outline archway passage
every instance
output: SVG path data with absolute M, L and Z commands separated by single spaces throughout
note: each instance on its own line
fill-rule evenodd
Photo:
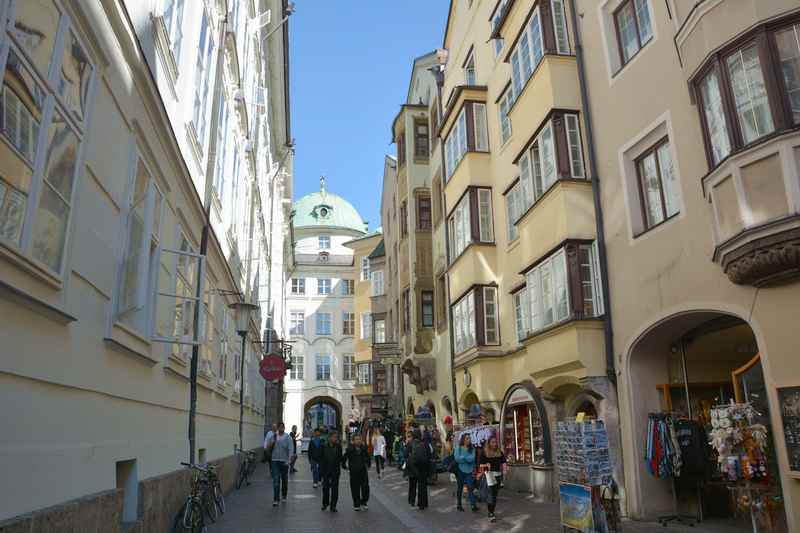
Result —
M 742 472 L 732 476 L 713 447 L 706 445 L 714 428 L 711 414 L 714 408 L 735 402 L 749 402 L 761 414 L 752 422 L 767 427 L 768 442 L 765 454 L 769 481 L 760 480 L 760 494 L 768 494 L 773 502 L 782 502 L 782 490 L 769 413 L 770 407 L 756 338 L 749 324 L 736 316 L 710 311 L 696 311 L 673 316 L 655 325 L 638 339 L 631 349 L 627 375 L 628 397 L 634 443 L 634 492 L 640 517 L 652 518 L 677 512 L 691 516 L 702 514 L 709 523 L 717 520 L 736 521 L 746 532 L 751 525 L 748 512 L 743 519 L 736 511 L 737 499 L 730 496 L 753 484 Z M 669 414 L 674 421 L 683 464 L 678 475 L 654 476 L 641 458 L 647 456 L 649 414 Z M 779 506 L 773 513 L 777 531 L 785 531 L 785 511 Z M 676 510 L 673 498 L 673 489 L 678 493 Z
M 304 434 L 310 435 L 317 428 L 342 432 L 342 408 L 340 403 L 336 400 L 328 396 L 319 396 L 311 399 L 305 403 L 303 420 L 304 428 Z

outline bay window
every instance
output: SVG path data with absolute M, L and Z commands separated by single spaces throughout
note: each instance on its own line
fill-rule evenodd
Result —
M 714 168 L 732 153 L 743 149 L 774 133 L 797 127 L 800 123 L 800 23 L 796 14 L 783 20 L 773 21 L 750 30 L 732 45 L 718 52 L 709 59 L 692 82 L 700 113 L 709 166 Z
M 454 261 L 471 243 L 494 243 L 494 237 L 491 189 L 485 188 L 469 187 L 448 218 L 448 230 L 450 234 L 450 262 Z
M 374 342 L 377 344 L 386 343 L 386 323 L 385 319 L 374 320 Z
M 522 183 L 518 178 L 509 190 L 505 194 L 507 221 L 507 233 L 508 241 L 511 242 L 518 238 L 518 228 L 515 222 L 523 215 L 525 210 L 523 196 Z
M 517 158 L 517 164 L 519 168 L 523 206 L 522 214 L 537 201 L 560 179 L 586 179 L 578 114 L 573 113 L 553 112 L 539 129 L 530 143 Z
M 498 345 L 500 341 L 497 292 L 497 288 L 493 286 L 475 286 L 459 299 L 452 307 L 452 321 L 454 345 L 457 354 L 476 346 Z
M 525 292 L 519 291 L 519 298 L 515 293 L 515 309 L 518 338 L 524 338 L 525 334 L 535 333 L 556 324 L 577 318 L 588 318 L 600 316 L 604 313 L 599 266 L 596 243 L 569 242 L 564 247 L 542 260 L 526 272 L 526 283 Z
M 69 20 L 51 0 L 37 3 L 17 2 L 14 25 L 6 34 L 8 49 L 3 67 L 4 75 L 0 96 L 0 241 L 35 260 L 45 269 L 56 275 L 62 275 L 76 182 L 82 165 L 83 140 L 86 129 L 90 95 L 94 79 L 94 69 Z M 57 40 L 60 31 L 64 36 Z
M 510 119 L 508 115 L 513 101 L 513 92 L 511 87 L 509 86 L 502 95 L 498 103 L 498 110 L 500 127 L 501 141 L 503 144 L 509 139 L 512 133 L 512 127 Z
M 489 150 L 488 140 L 486 107 L 485 103 L 466 101 L 461 109 L 445 140 L 445 163 L 447 181 L 451 177 L 454 171 L 467 152 L 485 152 Z

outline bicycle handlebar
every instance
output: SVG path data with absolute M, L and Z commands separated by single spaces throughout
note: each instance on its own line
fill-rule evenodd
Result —
M 213 465 L 207 465 L 206 467 L 202 467 L 198 465 L 182 462 L 180 464 L 186 467 L 198 470 L 199 471 L 207 473 L 214 469 Z

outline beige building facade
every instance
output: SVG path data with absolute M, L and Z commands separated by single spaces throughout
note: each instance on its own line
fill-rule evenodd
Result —
M 754 403 L 769 433 L 767 492 L 786 531 L 800 529 L 800 467 L 794 426 L 783 423 L 791 413 L 789 399 L 800 383 L 800 359 L 794 334 L 800 291 L 798 281 L 798 215 L 800 211 L 800 154 L 798 82 L 800 70 L 800 12 L 796 1 L 715 0 L 711 1 L 576 1 L 595 147 L 609 259 L 610 306 L 614 329 L 613 351 L 619 387 L 621 430 L 628 513 L 636 518 L 649 518 L 673 511 L 670 481 L 653 479 L 643 462 L 648 412 L 668 411 L 699 420 L 710 429 L 709 408 L 734 400 Z M 725 484 L 716 473 L 698 492 L 709 519 L 732 515 Z M 678 509 L 693 514 L 697 510 L 698 490 L 682 494 Z
M 167 482 L 189 457 L 188 433 L 192 352 L 197 358 L 196 461 L 212 461 L 231 456 L 239 445 L 240 391 L 244 400 L 244 448 L 255 448 L 262 442 L 264 421 L 264 382 L 258 373 L 262 334 L 273 306 L 280 307 L 265 285 L 271 271 L 270 245 L 282 250 L 284 200 L 291 197 L 291 162 L 288 106 L 287 33 L 276 32 L 269 42 L 262 37 L 276 26 L 254 24 L 270 11 L 277 24 L 286 14 L 281 1 L 187 2 L 69 2 L 44 0 L 0 2 L 0 66 L 3 70 L 0 152 L 0 336 L 3 340 L 0 375 L 4 414 L 0 520 L 81 498 L 83 506 L 93 506 L 97 495 L 120 503 L 115 515 L 128 524 L 144 520 L 141 509 L 174 516 L 178 508 L 160 509 L 172 497 L 138 502 L 140 492 Z M 244 298 L 260 305 L 249 327 L 244 354 L 229 305 Z M 255 110 L 249 95 L 255 87 L 270 87 L 271 109 Z M 63 514 L 67 530 L 88 530 L 89 512 Z

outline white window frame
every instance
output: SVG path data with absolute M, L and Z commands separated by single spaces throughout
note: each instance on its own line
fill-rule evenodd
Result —
M 194 97 L 192 113 L 192 120 L 197 138 L 201 151 L 205 151 L 206 143 L 206 133 L 208 122 L 208 112 L 211 81 L 215 63 L 214 59 L 214 50 L 215 32 L 205 8 L 201 6 L 202 11 L 194 85 Z
M 577 114 L 564 114 L 564 122 L 567 146 L 567 150 L 569 154 L 570 166 L 570 176 L 577 179 L 585 179 L 585 168 L 583 156 L 582 144 L 580 126 Z
M 357 385 L 370 385 L 372 382 L 372 365 L 373 364 L 369 363 L 362 362 L 357 364 Z
M 361 339 L 364 340 L 370 339 L 372 335 L 372 326 L 371 313 L 367 312 L 361 312 L 361 319 L 360 323 L 361 327 L 360 335 L 361 333 Z
M 315 318 L 315 334 L 318 336 L 333 336 L 333 316 L 331 312 L 321 312 L 317 311 Z M 321 326 L 327 324 L 327 331 Z
M 317 295 L 331 295 L 333 290 L 333 283 L 332 278 L 317 278 Z
M 354 295 L 355 289 L 355 285 L 354 280 L 350 279 L 340 279 L 341 291 L 341 296 L 350 296 Z
M 489 150 L 488 130 L 486 104 L 477 102 L 472 104 L 473 114 L 475 142 L 475 151 L 482 152 L 488 152 Z
M 306 295 L 306 278 L 291 278 L 291 295 Z
M 0 42 L 7 46 L 0 48 L 0 67 L 5 72 L 7 60 L 12 52 L 19 58 L 20 65 L 30 72 L 33 81 L 42 94 L 41 117 L 38 127 L 38 140 L 32 137 L 35 156 L 33 161 L 28 161 L 31 175 L 27 194 L 14 190 L 23 197 L 21 228 L 16 229 L 14 239 L 2 239 L 3 244 L 60 280 L 63 278 L 64 268 L 70 254 L 72 239 L 72 221 L 75 209 L 77 185 L 84 172 L 84 161 L 87 142 L 85 132 L 91 128 L 97 78 L 97 68 L 89 53 L 90 49 L 86 44 L 66 13 L 59 5 L 55 4 L 60 13 L 54 35 L 48 36 L 54 43 L 52 54 L 49 59 L 48 72 L 42 72 L 28 57 L 24 47 L 5 30 L 15 27 L 13 18 L 0 26 Z M 54 269 L 43 260 L 36 257 L 34 244 L 36 224 L 40 219 L 42 192 L 47 187 L 52 188 L 59 200 L 65 203 L 67 213 L 64 222 L 64 232 L 58 268 Z M 46 175 L 49 140 L 49 132 L 56 114 L 60 116 L 66 126 L 78 139 L 69 198 L 65 198 L 49 183 Z M 53 88 L 59 88 L 64 52 L 71 35 L 82 49 L 91 70 L 85 92 L 87 105 L 82 120 L 69 110 L 63 95 Z M 13 152 L 22 155 L 13 143 L 0 132 L 0 142 L 5 142 Z M 12 196 L 6 191 L 2 191 L 4 182 L 0 179 L 0 192 L 4 193 L 1 203 Z M 4 8 L 0 4 L 0 15 L 7 17 L 13 10 Z M 0 87 L 1 93 L 6 94 L 5 82 Z
M 355 336 L 355 313 L 346 311 L 342 311 L 342 334 L 345 336 Z
M 557 52 L 559 54 L 569 55 L 571 51 L 569 40 L 567 25 L 566 9 L 564 0 L 551 0 L 551 12 Z
M 467 152 L 468 144 L 467 139 L 466 108 L 463 105 L 445 141 L 446 163 L 446 177 L 448 181 L 456 168 Z
M 483 287 L 483 304 L 484 326 L 484 338 L 483 340 L 485 345 L 500 345 L 500 329 L 498 307 L 499 303 L 497 297 L 497 287 Z M 490 341 L 490 331 L 494 333 Z M 491 314 L 489 311 L 490 307 L 492 310 Z
M 369 257 L 365 256 L 361 258 L 361 270 L 360 268 L 361 276 L 361 281 L 370 281 L 370 262 Z
M 371 296 L 380 296 L 384 294 L 384 273 L 382 270 L 378 270 L 371 273 L 372 280 L 371 281 Z
M 508 241 L 512 242 L 519 238 L 519 229 L 516 223 L 524 213 L 523 184 L 521 178 L 508 190 L 505 196 L 506 205 L 507 227 L 507 233 Z
M 330 381 L 332 373 L 333 359 L 331 354 L 319 353 L 315 355 L 315 381 Z
M 453 262 L 467 247 L 472 242 L 471 231 L 471 217 L 470 194 L 468 191 L 461 199 L 451 214 L 448 221 L 448 225 L 450 233 L 450 262 Z
M 501 145 L 504 145 L 511 137 L 513 132 L 511 120 L 508 114 L 513 102 L 513 89 L 510 85 L 503 94 L 500 99 L 497 106 L 500 126 Z
M 477 73 L 476 68 L 474 51 L 470 51 L 470 53 L 464 63 L 463 71 L 464 75 L 464 81 L 465 85 L 469 86 L 473 86 L 477 84 Z
M 291 357 L 292 368 L 290 369 L 289 380 L 304 380 L 305 369 L 304 360 L 304 354 L 297 353 L 293 353 Z
M 169 41 L 170 51 L 173 55 L 176 65 L 180 66 L 180 57 L 183 38 L 183 22 L 186 0 L 163 0 L 162 9 L 161 11 Z M 174 9 L 168 20 L 166 12 L 170 8 Z
M 567 281 L 569 273 L 567 269 L 565 249 L 560 250 L 526 273 L 526 280 L 530 307 L 531 327 L 531 332 L 537 332 L 570 318 L 571 314 L 569 306 L 570 296 L 569 285 Z M 559 276 L 563 282 L 564 298 L 566 309 L 561 312 L 557 286 Z M 545 316 L 548 312 L 552 312 L 552 320 L 545 320 Z M 548 280 L 545 288 L 545 276 Z
M 296 310 L 294 311 L 290 311 L 289 316 L 289 329 L 290 335 L 295 336 L 305 336 L 305 312 L 301 310 Z
M 386 319 L 378 319 L 373 322 L 374 326 L 374 342 L 377 344 L 381 344 L 386 342 Z
M 479 241 L 483 243 L 489 243 L 494 242 L 493 213 L 492 199 L 492 190 L 485 188 L 476 189 L 478 209 L 479 233 Z
M 467 294 L 462 297 L 457 303 L 452 306 L 453 315 L 454 345 L 456 353 L 461 353 L 477 345 L 477 338 L 475 314 L 475 290 L 470 290 Z
M 356 375 L 356 368 L 355 357 L 353 353 L 347 353 L 343 355 L 343 363 L 342 367 L 343 373 L 343 381 L 355 381 L 357 376 Z
M 523 30 L 510 56 L 510 62 L 512 70 L 512 82 L 514 98 L 519 97 L 528 80 L 533 74 L 545 55 L 541 17 L 538 5 L 534 10 L 527 24 Z M 538 27 L 538 36 L 533 32 L 534 26 Z
M 527 295 L 527 286 L 514 293 L 513 298 L 515 313 L 515 321 L 517 336 L 517 340 L 521 341 L 527 337 L 530 332 L 530 306 Z
M 318 238 L 318 250 L 331 250 L 331 237 L 327 235 L 319 235 Z

